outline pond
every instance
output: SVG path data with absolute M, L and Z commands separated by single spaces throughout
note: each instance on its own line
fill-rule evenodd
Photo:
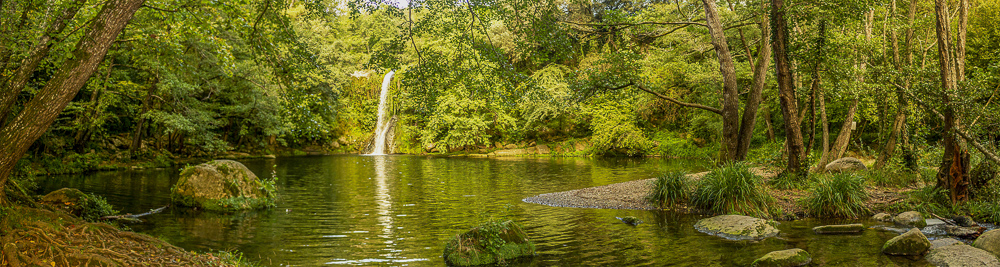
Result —
M 223 214 L 176 208 L 142 218 L 145 222 L 128 226 L 133 230 L 155 236 L 186 249 L 201 252 L 238 249 L 248 259 L 269 266 L 364 265 L 403 266 L 443 266 L 442 250 L 449 238 L 489 219 L 509 218 L 521 223 L 538 248 L 538 256 L 509 263 L 513 266 L 745 266 L 769 251 L 801 247 L 812 254 L 814 265 L 884 266 L 889 265 L 925 265 L 902 257 L 886 257 L 879 252 L 882 244 L 897 233 L 868 230 L 858 235 L 814 235 L 810 229 L 814 226 L 848 221 L 803 220 L 778 224 L 782 235 L 759 242 L 734 242 L 700 233 L 691 226 L 704 216 L 682 215 L 661 211 L 591 209 L 554 207 L 522 202 L 523 197 L 654 177 L 659 173 L 677 170 L 693 172 L 704 171 L 709 163 L 702 161 L 651 158 L 588 159 L 584 158 L 525 158 L 493 159 L 410 156 L 376 156 L 337 155 L 253 160 L 240 160 L 261 178 L 277 175 L 280 199 L 276 208 L 264 211 Z M 40 181 L 41 193 L 64 187 L 73 187 L 105 196 L 111 204 L 126 213 L 140 213 L 169 204 L 169 190 L 180 172 L 174 169 L 108 172 L 50 177 Z M 634 227 L 622 223 L 614 217 L 635 216 L 646 222 Z

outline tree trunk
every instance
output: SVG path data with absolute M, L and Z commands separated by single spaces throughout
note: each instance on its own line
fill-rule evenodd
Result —
M 771 0 L 772 5 L 771 20 L 774 36 L 772 39 L 772 44 L 775 61 L 775 70 L 778 82 L 780 103 L 782 108 L 782 115 L 785 121 L 787 151 L 788 153 L 788 161 L 785 172 L 788 175 L 800 175 L 802 170 L 801 163 L 803 154 L 803 143 L 799 121 L 796 114 L 798 110 L 795 93 L 795 89 L 789 60 L 788 49 L 788 31 L 783 0 Z
M 822 127 L 822 145 L 823 147 L 819 163 L 830 162 L 829 124 L 825 107 L 825 93 L 821 86 L 817 86 L 818 92 L 818 100 L 819 104 L 820 116 Z M 819 171 L 825 170 L 825 164 L 818 164 L 815 168 Z M 820 76 L 817 76 L 817 83 L 821 83 Z
M 143 4 L 144 0 L 112 0 L 105 3 L 102 9 L 96 14 L 87 31 L 81 38 L 69 58 L 63 62 L 62 66 L 38 93 L 10 123 L 0 130 L 0 202 L 4 201 L 3 189 L 15 165 L 35 140 L 47 131 L 58 115 L 73 98 L 94 72 L 113 42 L 132 18 L 136 10 Z
M 762 16 L 760 27 L 762 35 L 759 50 L 759 58 L 754 69 L 754 73 L 753 84 L 748 97 L 740 126 L 738 146 L 735 159 L 737 161 L 745 160 L 747 156 L 757 117 L 757 113 L 762 99 L 761 95 L 766 82 L 767 72 L 771 57 L 771 47 L 769 39 L 771 35 L 770 24 L 768 20 L 768 16 Z M 769 119 L 765 119 L 767 126 L 770 140 L 773 140 L 773 131 L 771 131 Z
M 14 71 L 13 75 L 4 86 L 3 90 L 0 90 L 0 127 L 4 126 L 7 119 L 6 117 L 17 96 L 24 88 L 32 74 L 41 62 L 47 55 L 52 46 L 51 42 L 55 39 L 55 36 L 61 33 L 69 22 L 73 19 L 80 8 L 87 1 L 83 0 L 75 0 L 57 17 L 52 20 L 46 28 L 45 32 L 39 38 L 19 67 Z
M 967 152 L 961 148 L 955 137 L 955 127 L 958 123 L 951 99 L 957 97 L 957 79 L 959 78 L 957 66 L 964 65 L 964 62 L 952 61 L 951 52 L 950 29 L 947 0 L 937 0 L 935 6 L 937 43 L 939 55 L 939 64 L 941 69 L 942 97 L 944 124 L 942 132 L 944 147 L 944 153 L 937 177 L 937 187 L 949 189 L 951 200 L 954 203 L 966 200 L 968 183 L 967 172 Z M 960 6 L 960 23 L 968 18 L 961 18 L 963 16 L 967 16 L 964 7 Z M 964 43 L 964 26 L 960 26 L 959 39 Z M 964 0 L 959 5 L 965 5 Z
M 879 156 L 875 163 L 874 168 L 879 169 L 883 168 L 893 156 L 904 125 L 908 114 L 908 103 L 904 88 L 896 88 L 897 106 L 897 111 L 892 128 Z M 899 46 L 896 31 L 891 31 L 891 38 L 893 53 L 893 64 L 896 71 L 902 73 L 904 66 L 908 66 L 912 60 L 912 53 L 908 44 L 912 34 L 913 29 L 912 24 L 915 14 L 915 7 L 916 1 L 912 1 L 910 5 L 909 12 L 907 17 L 908 21 L 907 38 L 907 43 L 904 48 L 908 55 L 908 59 L 904 63 L 901 59 Z M 907 89 L 909 88 L 909 78 L 907 77 L 902 79 Z M 893 1 L 892 14 L 895 14 L 895 1 Z
M 143 116 L 151 109 L 150 106 L 152 101 L 152 97 L 159 81 L 158 79 L 154 79 L 153 84 L 149 88 L 146 95 L 143 100 L 143 106 L 142 110 L 137 117 L 138 117 L 138 122 L 134 133 L 132 142 L 130 146 L 130 154 L 134 157 L 138 153 L 141 148 L 142 140 L 142 135 L 144 131 L 145 123 L 146 120 Z
M 834 143 L 833 147 L 830 152 L 830 157 L 827 158 L 827 162 L 822 161 L 818 164 L 825 168 L 825 165 L 834 160 L 841 158 L 846 151 L 849 144 L 849 141 L 853 131 L 854 119 L 859 101 L 858 97 L 855 97 L 850 108 L 849 108 L 847 116 Z
M 739 98 L 734 64 L 724 33 L 723 28 L 717 10 L 715 0 L 703 0 L 706 17 L 706 23 L 709 29 L 713 46 L 717 54 L 720 66 L 720 71 L 723 77 L 722 108 L 723 131 L 720 155 L 720 162 L 730 162 L 736 160 L 739 143 Z

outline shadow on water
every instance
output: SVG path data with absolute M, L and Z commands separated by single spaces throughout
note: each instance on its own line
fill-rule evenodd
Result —
M 552 207 L 521 202 L 523 198 L 535 195 L 655 177 L 659 173 L 677 170 L 703 172 L 709 163 L 701 161 L 647 158 L 586 159 L 582 158 L 520 158 L 498 159 L 450 158 L 414 156 L 364 156 L 343 155 L 250 160 L 241 161 L 261 177 L 276 171 L 280 198 L 275 209 L 225 214 L 177 208 L 145 217 L 145 222 L 129 226 L 134 230 L 156 236 L 190 250 L 201 251 L 238 249 L 247 258 L 269 266 L 360 265 L 380 265 L 441 266 L 443 246 L 450 237 L 490 218 L 509 218 L 521 223 L 538 247 L 539 256 L 510 262 L 511 266 L 745 266 L 761 255 L 774 250 L 801 248 L 811 252 L 817 265 L 883 266 L 888 265 L 924 265 L 903 258 L 887 257 L 879 253 L 882 244 L 897 233 L 868 230 L 859 235 L 818 236 L 811 233 L 812 226 L 838 222 L 810 220 L 780 223 L 780 237 L 757 242 L 734 242 L 698 233 L 692 226 L 701 216 L 658 211 L 583 209 Z M 111 203 L 124 212 L 138 213 L 169 204 L 169 189 L 177 178 L 177 169 L 103 172 L 82 175 L 56 176 L 40 181 L 42 193 L 64 187 L 74 187 L 106 196 Z M 625 225 L 614 217 L 635 216 L 646 222 L 636 226 Z

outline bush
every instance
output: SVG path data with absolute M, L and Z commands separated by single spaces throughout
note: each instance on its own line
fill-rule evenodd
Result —
M 767 206 L 775 201 L 768 193 L 763 185 L 763 179 L 759 176 L 752 173 L 745 164 L 739 163 L 733 164 L 727 164 L 713 170 L 703 177 L 691 199 L 691 203 L 697 207 L 714 213 L 737 214 L 759 217 L 769 217 Z
M 672 172 L 659 176 L 652 182 L 653 190 L 646 196 L 646 200 L 662 208 L 669 206 L 672 207 L 676 204 L 688 199 L 689 195 L 688 190 L 688 179 L 685 172 Z
M 874 185 L 882 186 L 903 187 L 919 182 L 921 177 L 919 173 L 917 173 L 903 169 L 888 167 L 886 168 L 874 170 L 869 170 L 866 174 L 867 181 Z
M 857 218 L 869 210 L 863 204 L 869 198 L 864 185 L 865 181 L 862 177 L 851 174 L 838 174 L 831 177 L 824 177 L 819 179 L 816 184 L 812 187 L 810 196 L 805 199 L 806 206 L 812 214 L 820 216 L 843 217 Z
M 116 210 L 109 204 L 104 197 L 90 193 L 86 195 L 82 202 L 82 211 L 80 217 L 88 221 L 98 221 L 102 217 L 115 215 L 120 212 Z

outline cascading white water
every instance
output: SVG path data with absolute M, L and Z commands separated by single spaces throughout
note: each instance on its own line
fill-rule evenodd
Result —
M 384 76 L 381 89 L 380 97 L 380 101 L 378 109 L 378 118 L 376 128 L 374 143 L 374 147 L 372 151 L 369 155 L 385 155 L 385 150 L 386 136 L 389 129 L 387 119 L 385 118 L 387 111 L 387 99 L 391 80 L 394 74 L 394 71 L 390 71 Z

